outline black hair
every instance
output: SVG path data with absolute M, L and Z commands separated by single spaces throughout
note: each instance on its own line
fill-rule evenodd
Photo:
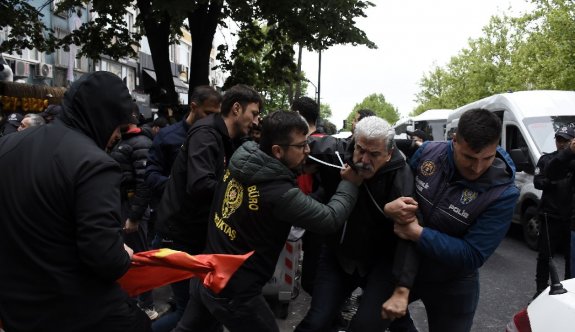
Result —
M 250 87 L 242 84 L 239 84 L 232 87 L 225 92 L 222 99 L 221 113 L 224 117 L 228 115 L 231 111 L 232 107 L 236 102 L 240 104 L 244 109 L 249 103 L 258 103 L 260 110 L 263 105 L 263 101 L 261 97 L 257 91 Z
M 362 120 L 363 118 L 371 116 L 375 116 L 376 115 L 375 112 L 369 109 L 361 109 L 356 112 L 359 114 L 358 121 Z
M 487 146 L 499 142 L 500 139 L 502 126 L 501 121 L 497 115 L 485 109 L 472 109 L 465 112 L 460 118 L 456 134 L 456 139 L 463 139 L 473 151 L 478 152 Z
M 160 128 L 164 128 L 165 127 L 169 124 L 168 120 L 164 117 L 160 116 L 161 117 L 156 118 L 153 122 L 152 126 L 154 127 L 156 126 Z
M 272 113 L 265 117 L 262 121 L 262 125 L 260 143 L 260 149 L 269 155 L 271 155 L 271 149 L 273 145 L 291 144 L 291 138 L 290 134 L 295 131 L 300 132 L 307 135 L 309 129 L 308 125 L 300 115 L 294 112 L 280 110 Z
M 206 85 L 201 85 L 203 86 L 198 86 L 194 88 L 192 94 L 190 98 L 190 103 L 194 102 L 198 105 L 201 105 L 208 100 L 214 100 L 221 104 L 222 100 L 222 95 L 214 88 L 210 86 Z
M 320 113 L 320 109 L 318 104 L 312 99 L 308 97 L 301 97 L 293 101 L 291 109 L 298 112 L 309 124 L 315 125 L 319 117 Z

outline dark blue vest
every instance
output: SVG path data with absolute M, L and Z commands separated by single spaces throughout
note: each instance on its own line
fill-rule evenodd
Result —
M 469 228 L 477 218 L 491 203 L 497 199 L 508 186 L 504 185 L 493 186 L 488 188 L 474 188 L 465 179 L 451 180 L 455 170 L 449 163 L 448 155 L 449 143 L 443 142 L 429 142 L 421 153 L 416 174 L 416 193 L 420 211 L 422 212 L 424 225 L 455 237 L 463 237 Z

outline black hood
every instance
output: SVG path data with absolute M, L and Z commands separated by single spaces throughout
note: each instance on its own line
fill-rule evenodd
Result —
M 130 120 L 132 101 L 129 91 L 123 81 L 117 76 L 108 72 L 101 71 L 84 75 L 69 88 L 63 97 L 60 119 L 69 126 L 79 130 L 89 137 L 93 139 L 100 148 L 105 149 L 110 138 L 115 129 L 120 125 L 128 124 Z

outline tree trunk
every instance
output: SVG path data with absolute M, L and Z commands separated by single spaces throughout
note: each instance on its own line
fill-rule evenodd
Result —
M 178 95 L 176 92 L 169 57 L 169 49 L 170 45 L 169 40 L 170 33 L 171 17 L 166 13 L 159 23 L 151 15 L 151 3 L 147 0 L 138 0 L 137 3 L 143 18 L 144 26 L 151 52 L 154 69 L 156 76 L 157 90 L 153 92 L 151 98 L 161 104 L 175 105 L 178 104 Z
M 299 78 L 296 82 L 295 100 L 300 98 L 302 94 L 301 87 L 301 79 L 302 75 L 301 74 L 302 54 L 302 46 L 300 42 L 298 45 L 298 56 L 297 69 L 300 80 Z
M 190 27 L 190 31 L 192 38 L 192 50 L 190 67 L 189 92 L 189 97 L 191 97 L 194 88 L 201 85 L 209 85 L 210 61 L 210 55 L 212 48 L 212 43 L 221 14 L 222 16 L 223 1 L 211 1 L 210 4 L 198 5 L 194 11 L 188 14 L 188 19 Z

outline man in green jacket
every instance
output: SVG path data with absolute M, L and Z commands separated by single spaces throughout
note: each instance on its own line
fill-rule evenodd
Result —
M 279 331 L 273 314 L 262 294 L 262 287 L 272 276 L 279 256 L 292 225 L 323 233 L 336 232 L 343 224 L 354 207 L 361 177 L 347 165 L 340 173 L 343 178 L 331 200 L 325 205 L 314 200 L 299 190 L 295 180 L 309 152 L 307 138 L 308 126 L 298 114 L 293 112 L 276 111 L 263 120 L 261 141 L 259 146 L 252 142 L 247 142 L 235 152 L 216 192 L 208 229 L 207 253 L 230 254 L 244 254 L 254 250 L 253 255 L 234 273 L 225 288 L 218 295 L 204 287 L 199 280 L 193 278 L 190 287 L 190 301 L 176 331 L 211 331 L 216 329 L 219 321 L 231 332 L 242 331 Z

